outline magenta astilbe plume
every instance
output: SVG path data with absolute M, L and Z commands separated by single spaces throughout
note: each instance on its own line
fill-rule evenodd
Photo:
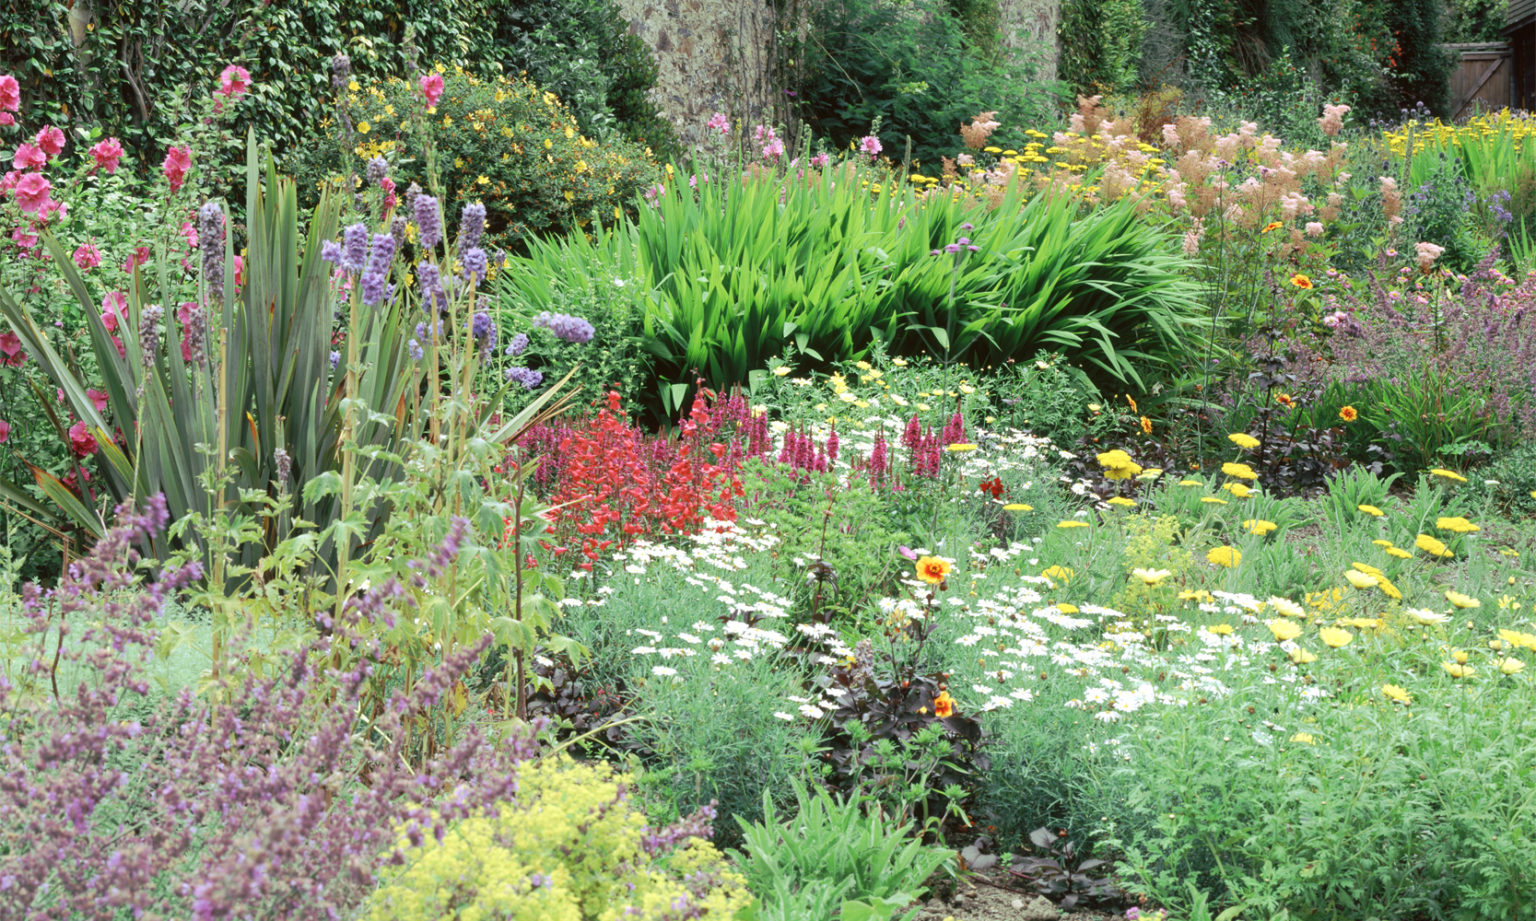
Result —
M 915 412 L 907 423 L 900 440 L 901 447 L 916 451 L 922 436 L 922 430 L 920 422 Z
M 965 431 L 963 419 L 961 413 L 957 410 L 952 416 L 942 432 L 941 440 L 944 445 L 962 443 L 965 439 Z
M 865 465 L 872 487 L 877 488 L 885 481 L 889 469 L 888 446 L 883 430 L 877 432 L 869 457 Z
M 835 427 L 834 426 L 827 440 L 826 447 L 826 454 L 830 461 L 835 463 L 838 454 L 840 443 Z

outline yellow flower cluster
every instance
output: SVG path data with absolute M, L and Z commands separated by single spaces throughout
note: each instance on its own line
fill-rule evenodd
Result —
M 743 880 L 711 845 L 698 839 L 664 857 L 652 858 L 640 847 L 647 819 L 620 790 L 634 783 L 605 765 L 587 765 L 562 757 L 525 765 L 520 771 L 517 801 L 501 805 L 499 818 L 475 817 L 454 824 L 440 842 L 429 837 L 418 847 L 402 834 L 399 846 L 406 858 L 401 869 L 388 876 L 370 900 L 368 916 L 373 921 L 434 921 L 449 917 L 469 921 L 510 918 L 529 921 L 614 921 L 635 915 L 656 916 L 675 910 L 674 903 L 681 899 L 703 919 L 730 920 L 753 901 Z M 690 892 L 683 879 L 701 872 L 712 874 L 721 883 L 699 897 Z

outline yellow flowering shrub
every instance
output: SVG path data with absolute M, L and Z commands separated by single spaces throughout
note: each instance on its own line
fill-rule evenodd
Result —
M 402 837 L 403 863 L 372 896 L 366 916 L 373 921 L 487 921 L 509 917 L 525 921 L 614 921 L 631 916 L 656 917 L 691 909 L 701 919 L 729 920 L 753 901 L 742 878 L 730 870 L 723 857 L 709 842 L 694 838 L 668 853 L 649 854 L 643 844 L 649 832 L 646 817 L 629 793 L 633 781 L 605 764 L 583 764 L 562 756 L 526 766 L 519 774 L 516 799 L 501 806 L 499 817 L 477 816 L 454 824 L 439 842 L 429 838 L 416 847 Z

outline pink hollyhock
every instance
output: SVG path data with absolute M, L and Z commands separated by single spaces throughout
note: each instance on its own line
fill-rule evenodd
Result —
M 168 151 L 162 165 L 163 172 L 169 182 L 171 191 L 176 193 L 184 183 L 186 175 L 191 166 L 190 149 L 186 147 L 178 147 L 172 146 Z
M 13 332 L 0 333 L 0 366 L 7 367 L 16 367 L 25 362 L 27 355 L 23 350 L 19 337 Z
M 77 421 L 68 430 L 71 451 L 78 457 L 84 458 L 93 454 L 99 449 L 95 436 L 89 432 L 84 421 Z
M 37 133 L 33 142 L 50 156 L 58 156 L 62 151 L 65 144 L 65 136 L 61 130 L 52 126 L 46 126 Z
M 11 429 L 10 423 L 0 418 L 0 443 L 4 443 L 8 441 Z
M 881 152 L 883 148 L 881 143 L 877 137 L 872 135 L 861 138 L 860 145 L 860 149 L 872 158 L 877 157 Z
M 103 412 L 107 409 L 109 397 L 105 391 L 93 388 L 88 388 L 86 395 L 92 404 L 98 412 Z
M 422 76 L 419 81 L 419 87 L 429 106 L 435 107 L 444 90 L 444 80 L 442 75 L 437 73 L 431 73 Z
M 114 291 L 105 294 L 101 302 L 102 312 L 100 317 L 103 324 L 109 332 L 115 332 L 121 323 L 126 321 L 126 307 L 127 299 L 125 293 L 118 291 Z
M 5 74 L 0 76 L 0 114 L 4 114 L 0 119 L 0 125 L 14 124 L 14 117 L 8 114 L 19 110 L 20 98 L 20 90 L 18 81 L 11 75 Z
M 10 170 L 2 177 L 0 177 L 0 193 L 7 193 L 11 192 L 24 174 L 16 170 Z
M 37 173 L 29 173 L 18 181 L 13 191 L 13 195 L 17 204 L 23 212 L 36 213 L 42 210 L 46 204 L 50 202 L 51 184 L 47 178 Z
M 89 269 L 101 265 L 101 258 L 99 250 L 92 243 L 86 243 L 77 248 L 73 255 L 73 260 L 80 269 Z
M 99 142 L 88 151 L 95 160 L 97 167 L 109 174 L 114 173 L 124 153 L 123 147 L 117 138 L 112 137 Z
M 813 156 L 810 160 L 810 165 L 815 168 L 823 168 L 830 162 L 830 158 L 828 154 L 824 153 L 820 153 Z
M 243 276 L 243 258 L 239 255 L 234 255 L 234 273 L 235 284 L 237 288 L 243 286 L 244 277 Z
M 151 254 L 148 246 L 138 246 L 125 262 L 123 268 L 124 271 L 131 274 L 137 267 L 147 263 Z
M 34 234 L 28 233 L 26 227 L 19 225 L 13 229 L 10 237 L 12 241 L 24 250 L 29 250 L 37 244 L 39 238 Z
M 23 143 L 17 147 L 13 159 L 13 166 L 19 170 L 24 170 L 43 167 L 47 162 L 48 156 L 44 150 L 35 144 Z
M 707 127 L 715 131 L 721 135 L 725 135 L 729 134 L 730 128 L 729 120 L 725 113 L 716 112 L 707 123 Z
M 182 236 L 186 239 L 189 250 L 197 250 L 199 239 L 196 225 L 190 221 L 184 222 L 179 231 Z
M 220 75 L 220 85 L 214 94 L 226 96 L 232 100 L 238 99 L 250 89 L 250 73 L 244 68 L 233 64 L 226 67 Z

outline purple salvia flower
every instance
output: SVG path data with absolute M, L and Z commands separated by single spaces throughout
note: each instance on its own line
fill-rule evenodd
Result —
M 484 231 L 486 216 L 486 209 L 483 203 L 476 202 L 464 205 L 461 212 L 458 247 L 460 253 L 479 246 Z
M 482 281 L 486 278 L 488 266 L 488 259 L 484 250 L 478 247 L 472 247 L 463 251 L 462 260 L 461 258 L 465 278 Z
M 394 254 L 394 238 L 388 234 L 373 234 L 366 267 L 361 280 L 362 298 L 363 303 L 368 306 L 377 306 L 385 301 L 391 293 L 388 281 L 392 261 Z
M 344 249 L 340 265 L 345 271 L 356 274 L 363 271 L 366 262 L 369 235 L 366 225 L 362 223 L 354 223 L 343 230 Z
M 438 245 L 442 240 L 443 222 L 437 199 L 424 194 L 418 194 L 412 207 L 414 216 L 418 229 L 418 242 L 423 248 L 430 249 Z

